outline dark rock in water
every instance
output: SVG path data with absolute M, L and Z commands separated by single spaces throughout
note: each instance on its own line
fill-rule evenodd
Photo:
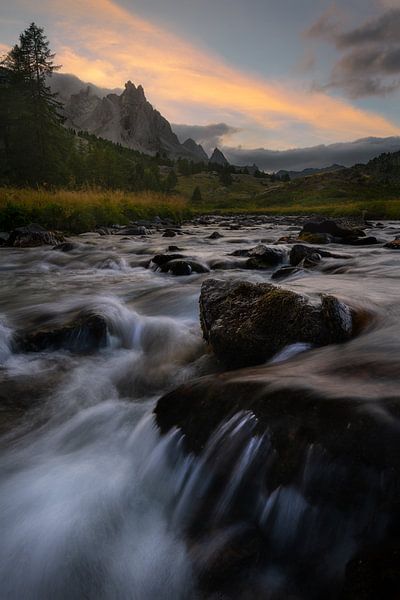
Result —
M 375 236 L 369 236 L 367 237 L 362 237 L 353 239 L 351 238 L 345 241 L 346 245 L 358 246 L 375 245 L 380 243 Z
M 69 252 L 77 248 L 77 245 L 71 242 L 64 242 L 62 243 L 57 245 L 53 247 L 53 250 L 55 250 L 63 252 Z
M 106 346 L 107 340 L 107 324 L 102 316 L 94 314 L 83 313 L 68 323 L 63 325 L 44 328 L 32 331 L 24 332 L 18 332 L 15 336 L 13 342 L 15 352 L 38 352 L 46 350 L 67 350 L 74 353 L 88 353 L 96 351 L 101 348 Z
M 167 249 L 168 252 L 179 252 L 183 250 L 183 249 L 175 245 L 169 245 Z
M 397 239 L 397 238 L 385 244 L 384 247 L 387 248 L 396 250 L 400 250 L 400 239 Z
M 161 271 L 171 273 L 175 275 L 189 275 L 193 273 L 207 273 L 211 270 L 207 266 L 194 260 L 185 257 L 184 259 L 174 259 L 169 261 L 161 266 Z
M 175 231 L 171 229 L 166 229 L 162 236 L 163 237 L 175 237 L 177 235 Z
M 300 268 L 296 266 L 284 266 L 286 267 L 282 267 L 276 271 L 271 275 L 271 279 L 274 280 L 281 280 L 298 273 L 305 272 Z
M 363 229 L 339 223 L 337 221 L 330 219 L 318 221 L 309 221 L 304 224 L 300 237 L 302 233 L 321 234 L 328 234 L 336 238 L 352 238 L 365 236 Z
M 315 263 L 320 261 L 322 257 L 345 259 L 351 258 L 351 256 L 340 253 L 336 253 L 324 250 L 320 248 L 311 248 L 302 244 L 295 244 L 291 249 L 289 255 L 289 261 L 292 266 L 296 266 L 300 264 L 304 259 L 310 260 Z
M 114 229 L 113 229 L 109 227 L 96 227 L 96 230 L 94 230 L 102 236 L 108 235 L 112 235 L 114 233 Z
M 249 257 L 250 250 L 248 249 L 238 249 L 231 253 L 229 253 L 229 256 L 240 257 Z
M 211 346 L 220 362 L 230 368 L 235 368 L 263 363 L 289 344 L 300 342 L 320 346 L 345 341 L 352 336 L 352 316 L 351 309 L 332 296 L 321 295 L 321 305 L 312 305 L 303 295 L 269 284 L 255 284 L 244 281 L 227 281 L 208 279 L 202 285 L 200 299 L 200 317 L 204 338 Z
M 36 247 L 44 245 L 52 245 L 54 246 L 64 241 L 64 236 L 57 232 L 49 231 L 37 224 L 30 224 L 30 225 L 14 229 L 10 234 L 7 243 L 8 246 L 23 248 Z
M 201 473 L 201 485 L 191 490 L 196 502 L 188 520 L 187 535 L 213 541 L 218 548 L 219 537 L 217 508 L 222 505 L 225 510 L 223 517 L 233 533 L 232 545 L 237 551 L 235 582 L 242 572 L 249 587 L 248 559 L 259 562 L 258 572 L 266 573 L 273 557 L 275 568 L 283 572 L 295 598 L 339 598 L 343 600 L 387 598 L 397 598 L 400 571 L 398 491 L 400 476 L 400 444 L 397 429 L 400 405 L 394 389 L 392 395 L 375 401 L 361 396 L 365 388 L 351 365 L 349 375 L 327 377 L 324 360 L 319 364 L 314 359 L 305 364 L 301 361 L 286 364 L 260 367 L 205 377 L 186 383 L 159 400 L 155 409 L 157 423 L 163 433 L 176 428 L 183 431 L 184 450 L 194 452 L 205 467 Z M 217 597 L 223 597 L 232 573 L 225 562 L 228 576 L 219 578 L 213 567 L 224 555 L 221 549 L 203 561 L 199 577 L 202 586 L 210 585 Z M 247 532 L 243 562 L 234 540 L 240 525 Z M 250 454 L 253 447 L 261 447 L 261 440 L 266 440 L 266 452 L 258 459 Z M 290 598 L 286 586 L 276 598 Z M 243 432 L 251 426 L 252 445 Z M 267 598 L 266 592 L 243 597 Z M 214 485 L 204 485 L 204 473 L 207 477 Z M 261 516 L 257 519 L 257 508 L 261 506 Z M 228 550 L 232 547 L 230 541 L 224 546 Z M 227 593 L 225 597 L 242 597 Z
M 217 231 L 215 231 L 210 235 L 209 235 L 207 239 L 216 240 L 214 239 L 219 239 L 225 237 L 222 234 Z
M 263 269 L 280 264 L 285 259 L 285 252 L 282 250 L 275 247 L 270 247 L 263 244 L 260 244 L 255 247 L 250 249 L 241 249 L 229 254 L 229 256 L 242 257 L 248 257 L 248 262 L 247 260 L 243 268 L 254 269 Z
M 151 262 L 160 267 L 161 267 L 166 264 L 172 260 L 185 258 L 186 257 L 182 254 L 156 254 L 151 260 Z
M 304 259 L 312 260 L 315 264 L 321 260 L 321 255 L 317 250 L 301 244 L 297 244 L 292 247 L 290 251 L 289 256 L 290 265 L 295 266 L 299 265 Z
M 295 242 L 299 240 L 305 242 L 312 244 L 327 244 L 335 242 L 335 238 L 331 235 L 327 233 L 314 233 L 303 231 L 299 234 L 298 238 Z
M 129 226 L 117 231 L 118 235 L 139 236 L 143 235 L 147 235 L 148 231 L 147 230 L 144 226 Z M 104 233 L 100 233 L 100 235 L 104 235 Z
M 184 260 L 179 259 L 175 259 L 170 261 L 163 266 L 163 272 L 168 272 L 174 275 L 179 276 L 187 276 L 192 274 L 192 267 Z

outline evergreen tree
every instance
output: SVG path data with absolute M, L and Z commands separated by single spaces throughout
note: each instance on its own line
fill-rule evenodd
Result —
M 9 164 L 14 177 L 18 182 L 31 184 L 64 182 L 69 179 L 66 166 L 68 154 L 72 151 L 72 141 L 62 126 L 61 105 L 48 86 L 47 80 L 58 67 L 53 62 L 54 56 L 51 52 L 43 29 L 32 23 L 20 36 L 19 44 L 15 45 L 2 61 L 2 66 L 9 74 L 10 89 L 9 94 L 11 121 L 8 138 L 9 148 Z
M 199 186 L 196 186 L 193 191 L 191 199 L 191 202 L 196 203 L 198 204 L 202 202 L 202 195 Z
M 220 183 L 224 186 L 228 186 L 232 185 L 233 181 L 233 179 L 229 168 L 225 168 L 220 172 L 219 177 L 219 179 Z
M 168 175 L 165 181 L 165 191 L 168 192 L 172 191 L 176 186 L 178 182 L 178 178 L 173 170 L 171 170 L 168 174 Z

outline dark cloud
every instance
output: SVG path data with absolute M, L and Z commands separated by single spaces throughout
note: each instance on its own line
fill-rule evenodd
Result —
M 191 138 L 204 147 L 206 151 L 214 148 L 222 144 L 224 138 L 240 131 L 240 130 L 225 123 L 216 123 L 218 124 L 200 125 L 172 124 L 173 129 L 182 144 L 186 139 Z
M 337 164 L 345 166 L 351 166 L 357 163 L 363 163 L 385 152 L 400 151 L 400 137 L 391 137 L 389 138 L 366 138 L 347 143 L 337 143 L 329 145 L 322 145 L 305 148 L 299 148 L 282 151 L 276 151 L 262 148 L 253 150 L 238 148 L 223 147 L 223 152 L 232 164 L 241 165 L 250 165 L 254 163 L 261 169 L 270 172 L 277 171 L 281 169 L 301 171 L 306 168 L 321 168 Z
M 325 14 L 311 26 L 307 33 L 308 36 L 320 38 L 335 44 L 338 50 L 343 52 L 342 56 L 336 63 L 333 68 L 330 80 L 320 88 L 339 87 L 345 90 L 351 97 L 376 96 L 388 94 L 400 88 L 400 9 L 392 9 L 350 31 L 341 31 L 338 22 L 333 22 L 330 14 Z
M 68 99 L 73 94 L 77 94 L 83 89 L 89 86 L 94 94 L 100 97 L 104 97 L 110 93 L 120 93 L 123 91 L 118 88 L 111 89 L 107 88 L 102 88 L 90 83 L 84 82 L 76 76 L 72 74 L 62 73 L 53 73 L 49 81 L 51 88 L 54 93 L 58 93 L 61 99 L 64 100 Z

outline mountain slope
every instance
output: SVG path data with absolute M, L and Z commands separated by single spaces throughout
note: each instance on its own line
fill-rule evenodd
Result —
M 65 126 L 78 130 L 82 130 L 134 150 L 153 155 L 157 153 L 166 154 L 172 158 L 182 157 L 197 162 L 208 160 L 204 150 L 193 141 L 184 144 L 180 143 L 170 124 L 147 100 L 142 85 L 137 87 L 129 80 L 125 85 L 125 89 L 120 93 L 110 92 L 82 82 L 81 88 L 77 91 L 78 79 L 69 75 L 67 79 L 61 80 L 59 74 L 57 79 L 52 84 L 54 89 L 60 89 L 60 96 L 64 103 Z M 67 94 L 72 89 L 73 93 Z

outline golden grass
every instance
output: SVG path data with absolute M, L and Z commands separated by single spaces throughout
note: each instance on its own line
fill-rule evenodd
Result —
M 170 195 L 153 192 L 134 193 L 121 191 L 110 191 L 99 189 L 85 189 L 77 191 L 63 190 L 0 188 L 0 230 L 8 230 L 34 221 L 48 228 L 78 233 L 94 229 L 97 226 L 109 226 L 115 224 L 125 224 L 132 220 L 151 219 L 157 215 L 162 218 L 170 218 L 179 223 L 198 214 L 213 213 L 227 214 L 254 213 L 269 215 L 306 215 L 315 214 L 335 216 L 361 216 L 364 210 L 368 219 L 400 219 L 400 199 L 380 200 L 371 199 L 359 200 L 346 200 L 309 198 L 299 201 L 265 204 L 264 198 L 261 204 L 257 198 L 245 200 L 241 197 L 221 198 L 214 200 L 206 199 L 200 205 L 195 205 L 182 195 Z

